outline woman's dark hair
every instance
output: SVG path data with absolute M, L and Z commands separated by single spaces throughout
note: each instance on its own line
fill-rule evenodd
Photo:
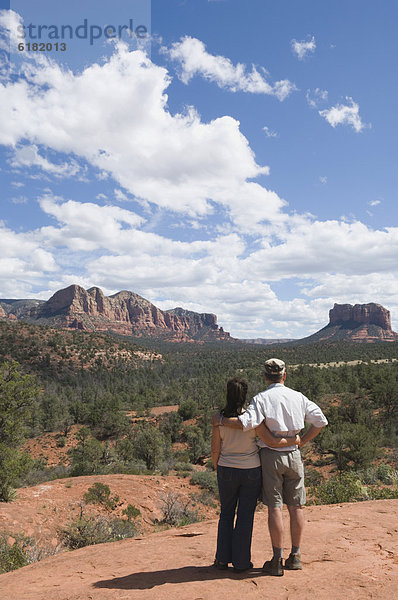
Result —
M 231 379 L 227 383 L 227 391 L 226 404 L 223 410 L 221 411 L 223 415 L 227 417 L 231 417 L 238 416 L 242 411 L 242 409 L 246 401 L 246 397 L 248 388 L 247 382 L 243 379 L 236 377 Z

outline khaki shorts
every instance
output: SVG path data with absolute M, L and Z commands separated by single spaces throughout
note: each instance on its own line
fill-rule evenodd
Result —
M 294 506 L 301 506 L 305 504 L 306 500 L 304 481 L 304 468 L 299 450 L 287 451 L 277 451 L 266 448 L 261 448 L 260 455 L 262 470 L 262 499 L 263 503 L 270 507 L 278 507 L 283 506 L 283 503 Z

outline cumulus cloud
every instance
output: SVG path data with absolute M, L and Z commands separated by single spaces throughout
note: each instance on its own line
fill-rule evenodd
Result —
M 124 202 L 129 201 L 129 199 L 123 191 L 115 188 L 114 191 L 114 195 L 117 200 Z
M 390 307 L 398 306 L 398 270 L 396 266 L 398 247 L 398 228 L 374 230 L 359 222 L 317 221 L 309 216 L 296 216 L 278 224 L 258 238 L 257 244 L 250 248 L 245 236 L 237 233 L 222 233 L 210 240 L 177 241 L 145 230 L 146 222 L 130 209 L 62 199 L 48 194 L 39 200 L 41 209 L 54 220 L 52 224 L 27 233 L 17 234 L 3 226 L 0 239 L 0 277 L 3 298 L 6 290 L 17 289 L 26 297 L 30 295 L 23 285 L 46 281 L 53 291 L 74 282 L 87 286 L 98 285 L 110 293 L 123 289 L 131 289 L 165 309 L 179 305 L 201 312 L 213 312 L 218 315 L 219 323 L 236 336 L 252 337 L 299 337 L 312 332 L 326 324 L 328 311 L 335 302 L 358 302 L 377 301 Z M 301 291 L 294 300 L 279 300 L 273 288 L 273 283 L 282 280 L 300 281 Z M 56 272 L 57 265 L 63 266 L 60 278 L 48 280 L 48 273 Z
M 225 115 L 206 123 L 192 107 L 180 114 L 172 114 L 166 101 L 171 76 L 140 51 L 130 52 L 121 44 L 112 57 L 75 73 L 48 60 L 30 61 L 23 74 L 0 86 L 0 143 L 14 150 L 14 168 L 38 167 L 50 178 L 65 176 L 85 160 L 96 169 L 96 177 L 106 182 L 94 202 L 80 202 L 55 196 L 49 191 L 38 199 L 38 209 L 45 215 L 46 225 L 27 232 L 16 232 L 0 224 L 0 280 L 2 297 L 47 297 L 57 289 L 77 282 L 86 287 L 99 284 L 107 294 L 130 288 L 165 309 L 180 305 L 201 312 L 216 312 L 220 324 L 237 336 L 252 337 L 303 336 L 327 323 L 327 314 L 334 301 L 377 301 L 398 309 L 397 228 L 374 230 L 358 222 L 318 221 L 310 215 L 288 215 L 284 200 L 254 179 L 269 174 L 269 167 L 259 164 L 236 119 Z M 179 62 L 189 81 L 197 72 L 222 86 L 284 97 L 292 83 L 269 83 L 265 72 L 233 64 L 227 59 L 210 55 L 199 42 L 196 63 Z M 279 300 L 273 286 L 284 279 L 296 283 L 297 299 Z M 177 227 L 184 228 L 184 242 L 173 239 Z M 317 88 L 311 97 L 319 102 L 327 100 Z M 114 206 L 116 200 L 130 199 L 130 205 Z M 347 118 L 330 124 L 356 124 Z M 264 135 L 273 136 L 274 132 L 265 126 Z M 29 210 L 34 210 L 33 198 L 29 196 Z
M 37 145 L 32 145 L 25 145 L 16 149 L 13 157 L 10 162 L 13 167 L 20 168 L 24 168 L 37 167 L 58 178 L 74 177 L 82 170 L 76 160 L 72 160 L 58 164 L 52 162 L 40 155 Z
M 368 204 L 373 207 L 378 205 L 381 204 L 381 200 L 377 199 L 377 200 L 370 201 Z
M 48 275 L 56 271 L 58 267 L 51 251 L 44 248 L 40 240 L 36 239 L 33 233 L 17 233 L 0 222 L 0 275 L 1 297 L 26 297 L 32 286 L 43 283 Z
M 81 203 L 71 200 L 62 202 L 62 199 L 46 195 L 39 199 L 40 208 L 48 215 L 54 217 L 62 227 L 47 226 L 42 228 L 40 232 L 41 238 L 54 246 L 65 246 L 74 250 L 89 251 L 101 248 L 110 249 L 120 247 L 121 237 L 128 235 L 130 229 L 143 223 L 144 219 L 133 212 L 122 209 L 116 206 L 99 206 L 93 203 Z
M 22 24 L 22 19 L 19 14 L 12 10 L 4 10 L 0 10 L 0 48 L 9 51 L 16 48 L 18 44 L 21 40 L 18 34 L 18 29 Z
M 44 168 L 55 169 L 34 150 L 38 144 L 56 151 L 76 155 L 97 167 L 100 173 L 108 173 L 128 192 L 137 198 L 150 202 L 161 208 L 195 217 L 212 213 L 214 202 L 223 206 L 229 216 L 239 226 L 255 230 L 263 220 L 280 220 L 280 212 L 285 203 L 276 194 L 249 180 L 268 173 L 270 167 L 258 165 L 247 140 L 239 130 L 239 123 L 231 117 L 224 116 L 207 123 L 203 122 L 193 108 L 182 114 L 173 115 L 168 111 L 165 91 L 171 81 L 165 69 L 156 65 L 141 51 L 130 51 L 120 44 L 115 54 L 101 65 L 93 64 L 77 74 L 45 60 L 26 68 L 26 77 L 0 86 L 0 144 L 15 146 L 23 140 L 30 141 L 29 158 L 23 158 L 40 164 Z M 239 199 L 244 198 L 251 219 L 243 218 Z
M 241 91 L 245 92 L 275 96 L 281 101 L 288 97 L 297 87 L 288 80 L 281 80 L 271 84 L 266 80 L 267 72 L 263 67 L 260 73 L 254 65 L 248 70 L 245 64 L 239 63 L 234 65 L 230 59 L 220 55 L 213 55 L 207 52 L 205 44 L 198 39 L 187 36 L 175 43 L 169 49 L 163 48 L 163 52 L 168 54 L 171 58 L 179 63 L 181 67 L 180 78 L 186 85 L 195 75 L 199 75 L 223 88 L 233 92 Z
M 308 103 L 310 107 L 315 108 L 321 103 L 327 101 L 328 97 L 328 92 L 327 90 L 323 90 L 319 88 L 315 88 L 314 90 L 308 89 L 306 93 L 307 104 Z
M 352 98 L 348 97 L 346 99 L 349 104 L 337 104 L 337 105 L 325 110 L 319 111 L 320 116 L 324 117 L 329 124 L 334 128 L 338 125 L 350 125 L 357 133 L 361 132 L 364 128 L 370 126 L 363 123 L 359 114 L 359 106 Z
M 291 39 L 291 46 L 293 53 L 297 56 L 299 60 L 303 60 L 307 55 L 311 54 L 315 51 L 316 47 L 316 42 L 314 35 L 310 39 L 298 41 L 295 39 Z
M 244 237 L 235 233 L 221 234 L 216 239 L 187 242 L 176 241 L 141 229 L 143 223 L 133 212 L 117 207 L 101 207 L 88 203 L 65 201 L 47 196 L 40 201 L 42 209 L 55 218 L 58 223 L 40 229 L 35 235 L 53 253 L 64 247 L 70 252 L 83 254 L 79 260 L 85 271 L 79 275 L 109 290 L 132 289 L 165 309 L 180 305 L 201 312 L 216 312 L 221 324 L 236 335 L 274 335 L 280 326 L 292 336 L 315 330 L 327 322 L 327 312 L 334 302 L 381 300 L 381 288 L 377 291 L 377 279 L 390 282 L 389 297 L 383 296 L 391 306 L 394 293 L 398 307 L 398 276 L 396 262 L 398 247 L 398 228 L 374 230 L 358 222 L 316 221 L 309 217 L 297 216 L 279 225 L 259 239 L 260 245 L 249 251 Z M 272 289 L 273 282 L 292 279 L 301 281 L 303 297 L 288 301 L 280 301 Z M 367 289 L 367 282 L 373 282 L 374 287 Z

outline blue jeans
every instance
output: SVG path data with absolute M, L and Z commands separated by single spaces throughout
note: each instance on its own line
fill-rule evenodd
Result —
M 217 475 L 221 507 L 218 529 L 216 559 L 222 563 L 232 563 L 235 568 L 242 569 L 249 567 L 251 556 L 251 544 L 254 514 L 261 487 L 262 480 L 261 467 L 245 469 L 217 466 Z

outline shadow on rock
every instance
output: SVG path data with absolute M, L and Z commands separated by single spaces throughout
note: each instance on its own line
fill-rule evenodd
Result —
M 187 566 L 179 568 L 154 571 L 132 573 L 123 577 L 118 577 L 111 579 L 94 582 L 93 587 L 97 588 L 120 589 L 149 589 L 169 583 L 182 583 L 187 582 L 213 580 L 225 578 L 231 579 L 254 578 L 265 575 L 260 569 L 253 569 L 243 573 L 235 574 L 231 568 L 225 571 L 216 570 L 212 565 L 203 567 L 191 566 Z

